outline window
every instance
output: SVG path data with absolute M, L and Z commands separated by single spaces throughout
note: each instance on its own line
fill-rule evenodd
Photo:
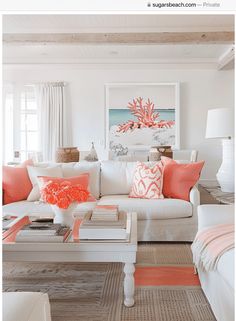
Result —
M 14 151 L 13 142 L 13 134 L 14 136 L 13 127 L 13 102 L 14 104 L 13 98 L 13 94 L 11 88 L 7 88 L 5 92 L 5 107 L 3 111 L 3 130 L 4 134 L 3 139 L 3 152 L 4 158 L 7 162 L 12 160 L 13 158 L 13 149 Z
M 3 129 L 4 133 L 3 138 L 3 159 L 5 163 L 16 161 L 23 161 L 31 157 L 34 153 L 38 151 L 39 145 L 38 141 L 39 135 L 38 118 L 38 114 L 34 86 L 19 86 L 15 85 L 13 86 L 8 86 L 4 96 L 5 100 L 4 107 L 4 124 Z
M 27 86 L 23 92 L 21 92 L 20 103 L 20 147 L 19 152 L 20 150 L 21 159 L 26 159 L 35 152 L 38 151 L 38 120 L 36 100 L 34 89 L 32 86 Z

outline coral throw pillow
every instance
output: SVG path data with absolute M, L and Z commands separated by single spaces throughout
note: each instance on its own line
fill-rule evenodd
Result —
M 163 166 L 161 162 L 159 162 L 152 166 L 148 166 L 141 162 L 138 162 L 135 170 L 131 192 L 130 191 L 129 197 L 134 198 L 157 199 L 163 198 L 162 191 L 162 174 Z
M 181 199 L 184 200 L 189 201 L 189 194 L 192 187 L 196 184 L 199 179 L 202 169 L 204 165 L 204 161 L 186 164 L 179 164 L 172 160 L 171 162 L 167 162 L 164 167 L 163 174 L 163 193 L 164 197 L 169 198 Z
M 32 185 L 30 180 L 26 166 L 29 165 L 33 165 L 33 161 L 29 160 L 16 167 L 7 166 L 3 166 L 2 168 L 3 194 L 4 192 L 3 200 L 3 204 L 7 204 L 23 200 L 26 200 L 32 189 Z
M 85 173 L 78 176 L 74 177 L 63 178 L 55 177 L 39 176 L 38 179 L 39 187 L 42 188 L 44 184 L 50 181 L 58 183 L 61 183 L 65 181 L 69 182 L 73 185 L 77 185 L 77 184 L 82 186 L 84 190 L 88 190 L 89 180 L 89 173 Z M 88 198 L 87 202 L 92 202 L 97 200 L 90 194 Z

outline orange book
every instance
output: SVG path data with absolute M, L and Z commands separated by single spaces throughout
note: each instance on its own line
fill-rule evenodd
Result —
M 67 230 L 69 231 L 65 234 L 63 241 L 64 242 L 66 242 L 69 236 L 70 236 L 71 230 Z
M 4 232 L 3 233 L 2 237 L 3 243 L 15 242 L 15 239 L 18 232 L 22 227 L 30 223 L 31 222 L 29 218 L 29 216 L 25 216 L 21 218 L 7 230 Z
M 79 238 L 79 228 L 82 221 L 82 219 L 76 219 L 73 226 L 72 233 L 73 238 L 74 242 L 78 242 L 80 241 Z

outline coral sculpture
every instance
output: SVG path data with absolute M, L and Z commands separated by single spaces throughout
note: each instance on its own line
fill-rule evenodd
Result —
M 126 132 L 129 130 L 133 130 L 137 128 L 169 128 L 173 126 L 175 122 L 173 121 L 157 120 L 160 116 L 158 112 L 154 112 L 154 103 L 152 103 L 149 98 L 144 104 L 143 102 L 143 98 L 139 97 L 140 98 L 133 99 L 133 101 L 128 103 L 128 107 L 133 115 L 137 118 L 137 121 L 130 120 L 125 123 L 119 125 L 118 128 L 117 132 Z

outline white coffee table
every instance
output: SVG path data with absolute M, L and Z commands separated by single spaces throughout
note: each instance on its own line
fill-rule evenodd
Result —
M 131 227 L 130 240 L 126 242 L 113 242 L 109 241 L 102 243 L 95 242 L 83 243 L 76 243 L 72 241 L 69 241 L 65 243 L 3 243 L 3 261 L 8 262 L 119 262 L 124 263 L 124 271 L 125 275 L 124 280 L 124 302 L 125 306 L 130 307 L 134 305 L 134 292 L 135 288 L 134 279 L 134 273 L 135 269 L 134 264 L 136 262 L 137 242 L 137 213 L 131 213 L 132 218 L 131 223 Z

